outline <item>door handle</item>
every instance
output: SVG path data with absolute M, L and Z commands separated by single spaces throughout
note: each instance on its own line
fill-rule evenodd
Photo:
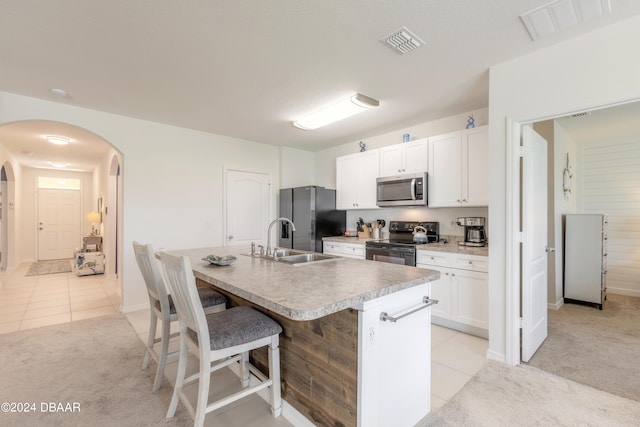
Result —
M 228 240 L 231 240 L 235 237 L 233 235 L 229 235 L 228 238 Z
M 545 252 L 550 253 L 555 252 L 556 249 L 553 247 L 545 247 Z

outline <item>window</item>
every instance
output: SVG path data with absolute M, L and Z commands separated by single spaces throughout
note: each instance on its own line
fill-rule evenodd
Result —
M 80 179 L 74 178 L 66 178 L 46 177 L 38 176 L 38 189 L 61 189 L 76 190 L 80 190 Z

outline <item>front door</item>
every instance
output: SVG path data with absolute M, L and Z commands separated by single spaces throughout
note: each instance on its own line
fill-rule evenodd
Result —
M 226 190 L 225 203 L 225 214 L 226 218 L 225 231 L 225 245 L 248 245 L 252 242 L 266 245 L 267 230 L 270 220 L 270 197 L 271 179 L 269 174 L 251 172 L 227 169 L 225 173 Z M 277 245 L 277 240 L 272 240 L 272 245 Z
M 80 191 L 76 190 L 44 189 L 38 189 L 38 260 L 47 260 L 72 258 L 74 250 L 78 248 L 81 242 Z
M 547 336 L 547 141 L 534 131 L 532 127 L 528 125 L 523 127 L 522 198 L 522 283 L 521 301 L 522 319 L 522 361 L 527 362 L 537 350 Z

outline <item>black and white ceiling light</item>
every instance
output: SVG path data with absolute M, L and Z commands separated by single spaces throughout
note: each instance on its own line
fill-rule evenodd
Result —
M 367 110 L 368 109 L 378 107 L 381 103 L 377 100 L 358 93 L 356 93 L 333 103 L 324 108 L 295 120 L 292 125 L 300 129 L 307 130 L 311 130 L 319 128 L 346 118 Z
M 610 13 L 611 9 L 610 0 L 556 0 L 532 10 L 520 16 L 533 41 L 551 34 L 565 30 L 570 27 L 602 16 Z

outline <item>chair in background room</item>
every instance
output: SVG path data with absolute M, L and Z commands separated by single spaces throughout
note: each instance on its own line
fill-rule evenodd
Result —
M 194 426 L 199 427 L 203 425 L 206 414 L 265 388 L 270 387 L 271 412 L 277 418 L 281 412 L 279 335 L 282 331 L 281 326 L 271 318 L 248 306 L 233 307 L 221 312 L 206 315 L 198 301 L 194 276 L 189 258 L 172 255 L 161 251 L 160 256 L 167 283 L 175 302 L 179 320 L 180 332 L 180 354 L 176 382 L 166 418 L 172 418 L 177 408 L 178 398 L 183 403 L 194 420 Z M 211 373 L 239 361 L 240 379 L 243 387 L 240 391 L 208 404 L 209 387 L 211 380 Z M 268 378 L 249 362 L 249 351 L 267 346 L 269 373 Z M 198 393 L 195 406 L 190 402 L 183 390 L 184 386 L 199 379 Z M 199 372 L 186 378 L 186 370 L 189 351 L 199 359 Z M 256 377 L 258 383 L 250 387 L 250 373 Z
M 136 260 L 146 285 L 150 303 L 150 326 L 142 369 L 147 369 L 150 357 L 157 362 L 157 370 L 153 387 L 154 393 L 161 387 L 166 362 L 169 357 L 178 357 L 178 352 L 168 354 L 169 339 L 176 336 L 180 333 L 170 334 L 170 323 L 179 320 L 172 297 L 168 293 L 161 272 L 159 264 L 152 246 L 134 242 L 133 244 Z M 199 287 L 197 291 L 199 300 L 206 313 L 212 313 L 225 310 L 227 301 L 225 296 L 208 287 Z M 158 319 L 162 324 L 162 336 L 156 339 L 156 331 Z M 153 346 L 160 342 L 160 349 L 157 353 Z

